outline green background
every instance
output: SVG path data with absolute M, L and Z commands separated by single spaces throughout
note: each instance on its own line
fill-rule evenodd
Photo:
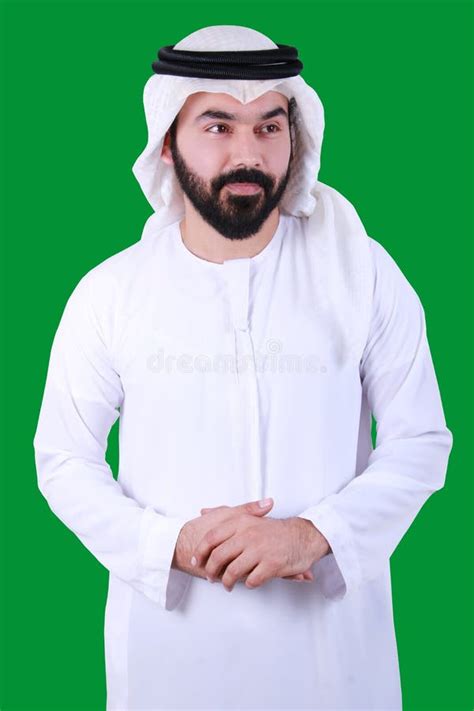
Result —
M 137 241 L 150 210 L 130 168 L 147 141 L 141 94 L 158 49 L 207 24 L 238 24 L 253 27 L 280 43 L 296 45 L 305 67 L 301 76 L 317 90 L 325 108 L 326 126 L 319 179 L 337 189 L 354 204 L 369 233 L 389 251 L 418 293 L 425 308 L 429 339 L 448 424 L 455 438 L 445 487 L 429 499 L 392 557 L 394 608 L 405 709 L 473 709 L 469 676 L 472 664 L 472 460 L 468 441 L 472 426 L 472 103 L 472 5 L 453 2 L 301 2 L 176 2 L 110 2 L 11 2 L 2 4 L 3 51 L 2 202 L 4 261 L 4 340 L 2 432 L 5 436 L 3 477 L 2 556 L 2 710 L 105 709 L 103 626 L 107 572 L 53 514 L 37 488 L 32 445 L 52 339 L 66 300 L 81 276 L 104 259 Z M 111 433 L 108 460 L 117 471 L 117 423 Z

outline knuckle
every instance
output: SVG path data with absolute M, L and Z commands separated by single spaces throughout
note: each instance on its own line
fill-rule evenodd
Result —
M 211 546 L 216 542 L 216 533 L 214 529 L 210 529 L 205 535 L 203 541 L 207 544 Z
M 219 555 L 215 553 L 211 553 L 206 564 L 205 568 L 207 572 L 213 575 L 220 568 L 221 564 L 221 560 Z
M 193 550 L 195 557 L 197 558 L 205 554 L 207 550 L 208 545 L 204 542 L 200 542 Z

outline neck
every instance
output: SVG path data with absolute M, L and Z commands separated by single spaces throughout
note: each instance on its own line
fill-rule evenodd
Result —
M 253 257 L 263 250 L 271 240 L 279 224 L 279 209 L 275 208 L 264 223 L 258 232 L 244 239 L 230 239 L 219 233 L 206 222 L 202 218 L 193 207 L 186 202 L 185 216 L 180 223 L 180 228 L 182 240 L 187 249 L 197 256 L 211 262 L 222 263 L 226 260 Z

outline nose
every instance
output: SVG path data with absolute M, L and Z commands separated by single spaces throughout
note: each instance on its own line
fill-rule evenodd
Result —
M 252 129 L 249 130 L 235 131 L 231 145 L 231 163 L 233 170 L 242 167 L 261 167 L 262 161 L 261 150 L 258 137 L 254 133 Z

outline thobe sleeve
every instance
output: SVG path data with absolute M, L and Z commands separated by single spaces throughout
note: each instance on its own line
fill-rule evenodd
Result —
M 96 270 L 91 270 L 79 282 L 68 299 L 53 340 L 37 427 L 33 442 L 39 489 L 53 512 L 79 539 L 84 545 L 109 572 L 129 584 L 165 609 L 172 609 L 178 604 L 189 582 L 190 575 L 171 567 L 176 541 L 186 518 L 165 516 L 150 506 L 142 505 L 125 493 L 119 482 L 115 480 L 105 457 L 109 432 L 118 417 L 124 394 L 120 377 L 114 365 L 107 339 L 110 329 L 98 315 L 106 299 L 103 281 L 96 283 Z
M 341 489 L 331 494 L 298 515 L 313 522 L 329 542 L 330 552 L 315 564 L 315 578 L 319 579 L 323 593 L 329 599 L 340 599 L 384 571 L 393 552 L 429 496 L 444 486 L 448 460 L 452 445 L 452 434 L 446 426 L 438 385 L 428 344 L 424 311 L 418 296 L 393 259 L 379 243 L 369 237 L 375 273 L 372 312 L 369 334 L 360 363 L 361 384 L 371 412 L 376 422 L 376 445 L 370 454 L 366 468 Z

